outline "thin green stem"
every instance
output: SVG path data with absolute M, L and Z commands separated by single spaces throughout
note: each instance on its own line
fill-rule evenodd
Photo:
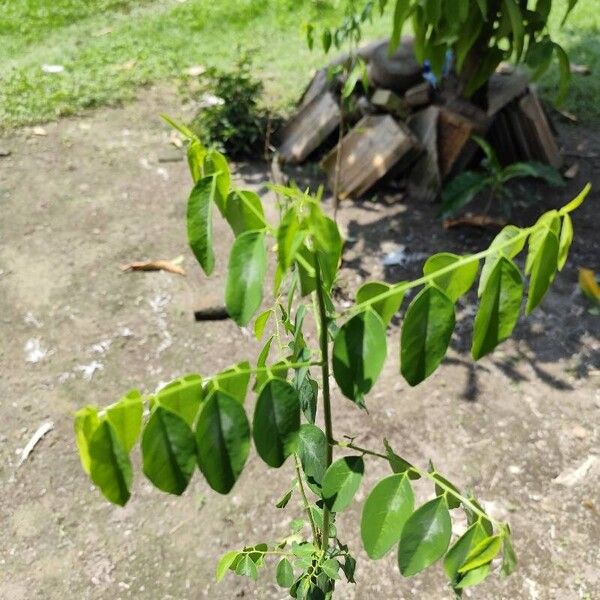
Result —
M 232 378 L 240 375 L 241 374 L 256 374 L 268 372 L 274 369 L 273 365 L 269 366 L 246 369 L 234 369 L 205 378 L 204 381 L 219 380 Z M 286 367 L 290 369 L 295 369 L 304 367 L 321 366 L 322 362 L 320 361 L 306 361 L 302 362 L 285 362 L 275 368 Z
M 303 505 L 309 519 L 312 531 L 314 544 L 319 546 L 319 534 L 310 508 L 310 504 L 307 497 L 303 482 L 303 475 L 300 461 L 297 454 L 294 454 L 296 472 L 299 489 L 303 500 Z
M 323 289 L 323 284 L 320 267 L 317 254 L 315 252 L 314 257 L 314 261 L 316 277 L 316 291 L 319 313 L 319 327 L 321 358 L 322 383 L 323 405 L 325 431 L 328 442 L 327 461 L 327 468 L 332 464 L 333 456 L 333 446 L 334 442 L 331 409 L 331 405 L 329 381 L 329 355 L 328 332 L 328 320 Z M 323 512 L 323 522 L 322 541 L 321 548 L 326 551 L 329 544 L 330 512 L 328 507 L 324 505 Z
M 488 515 L 482 510 L 476 506 L 473 502 L 458 492 L 443 481 L 435 477 L 434 474 L 413 465 L 410 467 L 422 477 L 428 479 L 434 483 L 445 492 L 453 496 L 472 511 L 480 517 L 489 521 L 501 529 L 505 525 Z M 342 442 L 334 441 L 334 445 L 343 448 L 348 448 L 369 456 L 373 456 L 388 461 L 388 457 L 386 455 L 358 446 L 352 442 Z

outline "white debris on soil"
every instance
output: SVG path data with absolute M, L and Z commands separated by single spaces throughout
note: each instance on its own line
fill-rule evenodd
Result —
M 46 64 L 42 64 L 41 68 L 44 73 L 52 74 L 56 74 L 64 72 L 65 68 L 63 65 Z
M 598 456 L 590 455 L 577 467 L 573 469 L 567 469 L 554 479 L 554 483 L 568 487 L 573 487 L 582 481 L 586 476 L 589 471 L 598 460 Z
M 32 338 L 26 341 L 24 348 L 25 356 L 25 361 L 31 363 L 38 363 L 46 358 L 52 354 L 52 352 L 42 346 L 40 338 Z
M 156 170 L 157 175 L 162 179 L 165 181 L 169 181 L 169 174 L 167 170 L 163 167 L 158 167 Z
M 404 266 L 414 262 L 418 262 L 427 258 L 428 254 L 420 252 L 412 254 L 408 253 L 405 245 L 398 245 L 396 248 L 387 253 L 384 257 L 382 261 L 383 266 Z
M 156 350 L 157 357 L 159 355 L 172 345 L 172 336 L 168 330 L 165 307 L 168 305 L 171 300 L 171 296 L 163 292 L 158 292 L 154 297 L 148 301 L 153 312 L 157 317 L 157 321 L 158 329 L 162 338 L 162 339 Z
M 84 380 L 91 381 L 92 378 L 96 371 L 104 370 L 104 365 L 97 361 L 93 361 L 86 365 L 77 365 L 75 368 L 76 371 L 80 371 Z
M 102 354 L 106 353 L 109 349 L 112 343 L 112 339 L 105 339 L 92 345 L 91 348 L 92 352 Z
M 22 450 L 20 453 L 20 457 L 19 462 L 17 466 L 21 466 L 27 459 L 35 447 L 47 433 L 49 433 L 54 427 L 53 422 L 49 422 L 43 423 L 36 431 L 30 439 L 26 446 Z
M 30 312 L 29 312 L 25 315 L 24 319 L 24 323 L 28 325 L 31 325 L 37 328 L 41 328 L 43 326 L 41 322 Z
M 119 329 L 118 334 L 118 335 L 122 337 L 127 338 L 133 337 L 133 331 L 128 327 L 123 327 Z

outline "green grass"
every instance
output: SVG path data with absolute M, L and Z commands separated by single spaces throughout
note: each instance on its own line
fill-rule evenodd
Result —
M 322 53 L 307 50 L 301 29 L 304 22 L 311 20 L 334 24 L 340 19 L 342 2 L 327 0 L 0 0 L 0 125 L 15 126 L 41 122 L 102 105 L 111 105 L 132 99 L 141 86 L 178 77 L 191 65 L 227 67 L 236 59 L 238 46 L 251 52 L 257 70 L 265 81 L 269 102 L 277 108 L 289 106 L 298 95 L 310 76 L 311 70 L 323 63 Z M 567 108 L 589 122 L 600 122 L 600 104 L 596 100 L 600 95 L 600 46 L 597 42 L 600 26 L 600 12 L 594 6 L 597 0 L 581 0 L 567 26 L 558 36 L 576 62 L 588 64 L 595 74 L 589 77 L 574 76 Z M 390 13 L 367 29 L 369 35 L 382 35 L 389 31 Z M 552 95 L 557 78 L 555 68 L 541 81 L 542 91 Z M 45 74 L 41 64 L 61 64 L 66 70 L 59 74 Z M 567 0 L 556 0 L 554 31 Z

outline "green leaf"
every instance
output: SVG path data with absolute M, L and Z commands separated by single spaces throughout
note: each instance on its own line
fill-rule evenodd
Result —
M 305 244 L 301 245 L 296 254 L 295 263 L 298 271 L 298 275 L 300 283 L 301 296 L 305 296 L 316 290 L 316 274 L 314 265 L 312 252 Z
M 455 325 L 454 304 L 445 293 L 433 286 L 427 286 L 418 294 L 408 307 L 402 327 L 401 338 L 401 372 L 408 383 L 412 386 L 419 384 L 436 370 L 446 353 Z
M 241 558 L 237 564 L 235 571 L 237 575 L 242 576 L 248 577 L 256 581 L 258 578 L 258 571 L 257 566 L 250 556 L 249 554 L 243 554 Z
M 303 424 L 300 428 L 298 439 L 298 446 L 297 453 L 300 459 L 309 487 L 319 495 L 323 478 L 327 469 L 328 455 L 328 444 L 327 439 L 323 431 L 315 425 L 309 424 Z
M 276 504 L 276 508 L 283 509 L 286 507 L 290 500 L 292 496 L 294 488 L 293 488 L 289 490 L 288 490 Z
M 484 20 L 487 21 L 488 5 L 488 0 L 476 0 L 479 7 Z
M 236 237 L 247 231 L 264 229 L 266 225 L 263 206 L 260 198 L 255 192 L 247 190 L 233 190 L 228 194 L 225 206 L 225 218 L 231 227 Z
M 398 561 L 401 574 L 406 577 L 413 576 L 434 563 L 443 556 L 447 549 L 451 538 L 451 521 L 449 512 L 444 498 L 440 496 L 426 503 L 420 507 L 408 518 L 403 527 L 399 544 Z
M 460 590 L 477 585 L 483 581 L 489 575 L 490 571 L 490 563 L 484 565 L 466 573 L 455 586 L 457 590 Z
M 227 198 L 230 190 L 231 182 L 231 177 L 227 160 L 224 155 L 215 150 L 209 150 L 205 157 L 203 165 L 203 176 L 207 177 L 214 175 L 216 184 L 214 200 L 224 218 L 226 215 L 226 208 Z
M 343 242 L 336 222 L 323 214 L 321 210 L 312 204 L 309 223 L 321 272 L 322 282 L 328 293 L 335 282 L 342 254 L 343 246 Z M 311 264 L 314 264 L 314 258 Z
M 187 160 L 193 182 L 197 183 L 199 179 L 203 176 L 203 168 L 204 162 L 207 152 L 206 148 L 201 144 L 199 140 L 195 139 L 188 144 L 187 151 Z
M 366 500 L 363 509 L 361 523 L 361 536 L 364 548 L 370 558 L 375 560 L 383 557 L 400 539 L 404 524 L 413 511 L 414 505 L 414 495 L 408 476 L 404 474 L 396 474 L 385 478 L 376 484 Z
M 340 565 L 337 560 L 333 559 L 328 559 L 321 564 L 321 568 L 324 573 L 330 578 L 335 580 L 339 579 L 339 573 Z
M 411 4 L 410 0 L 396 0 L 393 18 L 393 29 L 389 44 L 388 52 L 390 56 L 395 52 L 399 45 L 404 25 L 411 11 Z
M 571 78 L 571 72 L 570 61 L 567 53 L 559 44 L 555 43 L 554 45 L 555 51 L 559 64 L 559 70 L 560 76 L 559 85 L 556 98 L 556 103 L 559 105 L 563 103 L 566 98 Z
M 187 227 L 188 241 L 195 256 L 206 274 L 210 275 L 214 270 L 215 258 L 212 243 L 212 205 L 215 200 L 217 181 L 215 176 L 201 177 L 194 186 L 188 200 L 187 209 Z
M 457 497 L 461 495 L 459 489 L 447 479 L 437 472 L 430 462 L 430 473 L 436 482 L 434 487 L 436 496 L 444 495 L 449 509 L 459 508 L 461 505 L 461 500 Z M 447 490 L 449 489 L 456 493 L 456 495 Z
M 300 424 L 300 403 L 296 389 L 289 382 L 279 379 L 270 379 L 264 386 L 259 394 L 255 409 L 253 423 L 253 435 L 256 448 L 259 455 L 270 467 L 279 468 L 291 454 L 296 451 Z
M 571 218 L 569 214 L 565 214 L 563 217 L 559 243 L 558 264 L 558 270 L 561 271 L 565 266 L 573 239 L 573 227 Z
M 512 31 L 512 44 L 514 48 L 516 61 L 519 61 L 523 52 L 525 32 L 522 12 L 516 0 L 503 0 L 503 8 L 508 14 Z
M 288 588 L 292 586 L 295 580 L 294 575 L 293 568 L 291 564 L 288 559 L 284 558 L 277 564 L 276 575 L 276 580 L 279 586 L 283 588 Z
M 502 181 L 505 182 L 513 178 L 526 177 L 530 177 L 542 179 L 552 186 L 565 186 L 564 180 L 559 172 L 549 165 L 533 161 L 530 162 L 519 162 L 511 164 L 502 171 Z
M 74 422 L 74 427 L 76 439 L 76 443 L 79 453 L 81 464 L 84 471 L 89 477 L 90 469 L 91 459 L 89 453 L 89 443 L 93 434 L 100 422 L 97 409 L 92 406 L 86 406 L 76 412 Z
M 387 352 L 387 342 L 385 328 L 380 317 L 370 308 L 353 317 L 342 326 L 336 336 L 333 347 L 332 360 L 334 378 L 345 396 L 354 401 L 360 406 L 364 406 L 364 395 L 368 393 L 375 383 L 383 367 Z
M 89 442 L 90 476 L 95 485 L 99 487 L 103 495 L 111 502 L 120 506 L 124 506 L 130 497 L 130 490 L 133 479 L 132 466 L 126 451 L 123 447 L 115 430 L 108 420 L 104 420 L 96 428 Z
M 193 141 L 197 141 L 196 135 L 185 125 L 177 121 L 165 113 L 160 114 L 161 119 L 167 123 L 171 127 L 183 135 L 184 138 Z
M 481 272 L 478 289 L 478 296 L 481 296 L 487 284 L 488 279 L 496 265 L 499 256 L 504 256 L 510 259 L 520 253 L 524 246 L 526 240 L 526 236 L 522 235 L 522 230 L 516 226 L 508 225 L 502 229 L 500 233 L 495 237 L 490 246 L 490 250 L 497 250 L 488 255 L 485 261 Z
M 389 324 L 392 318 L 399 310 L 404 297 L 405 291 L 400 288 L 397 292 L 381 300 L 374 302 L 369 306 L 376 312 L 377 312 L 386 326 Z M 399 286 L 400 284 L 391 285 L 384 282 L 368 282 L 361 286 L 357 292 L 356 297 L 356 303 L 359 304 L 366 302 L 379 295 L 388 292 L 393 288 Z
M 265 328 L 273 312 L 271 308 L 262 313 L 256 318 L 254 326 L 254 332 L 256 339 L 260 341 L 263 337 Z
M 388 461 L 393 472 L 397 474 L 404 474 L 406 473 L 411 480 L 417 480 L 421 478 L 421 476 L 411 463 L 407 461 L 394 452 L 387 439 L 384 437 L 384 445 Z
M 498 66 L 505 56 L 505 52 L 497 47 L 491 47 L 486 50 L 479 63 L 479 66 L 474 76 L 468 80 L 464 93 L 465 97 L 469 98 L 479 89 L 485 84 L 496 70 Z
M 221 557 L 216 570 L 216 581 L 219 582 L 221 581 L 227 572 L 240 555 L 239 551 L 229 551 Z
M 542 76 L 547 70 L 551 64 L 555 49 L 554 44 L 549 36 L 545 36 L 542 39 L 529 45 L 526 55 L 526 63 L 533 70 L 532 79 L 535 80 Z
M 583 202 L 589 193 L 591 189 L 591 185 L 589 182 L 578 195 L 566 205 L 561 209 L 561 214 L 566 214 L 572 212 L 578 208 Z
M 559 244 L 557 236 L 551 229 L 546 229 L 542 238 L 534 251 L 535 255 L 531 264 L 531 270 L 527 301 L 525 311 L 528 316 L 541 301 L 546 293 L 555 274 L 558 267 L 558 260 Z
M 156 396 L 156 399 L 159 405 L 164 407 L 183 418 L 186 423 L 192 428 L 201 405 L 203 399 L 202 380 L 200 376 L 196 374 L 191 374 L 175 380 L 160 390 Z
M 325 503 L 331 511 L 335 513 L 340 512 L 350 505 L 361 483 L 364 473 L 364 462 L 361 456 L 350 456 L 338 459 L 332 464 L 328 468 L 324 475 L 322 486 L 322 493 Z
M 180 495 L 185 491 L 196 466 L 196 445 L 193 433 L 188 423 L 178 415 L 157 404 L 144 429 L 141 445 L 143 461 L 143 471 L 147 478 L 159 489 L 171 494 Z
M 322 36 L 322 45 L 324 53 L 326 54 L 328 53 L 332 43 L 332 36 L 331 32 L 329 28 L 325 28 L 323 31 Z
M 500 551 L 502 544 L 502 538 L 499 534 L 494 536 L 488 537 L 478 543 L 472 548 L 467 556 L 463 565 L 457 570 L 461 575 L 482 566 L 492 561 Z
M 232 247 L 229 262 L 225 300 L 228 313 L 237 324 L 244 327 L 251 319 L 261 304 L 267 257 L 264 231 L 248 231 L 236 238 Z
M 243 361 L 221 372 L 213 377 L 207 384 L 206 389 L 207 394 L 217 389 L 240 402 L 240 404 L 244 404 L 247 394 L 248 387 L 250 379 L 250 363 L 247 361 Z
M 204 404 L 198 419 L 196 430 L 196 438 L 199 467 L 211 487 L 219 493 L 226 494 L 231 490 L 242 471 L 247 458 L 250 446 L 250 429 L 243 407 L 237 400 L 222 392 L 216 390 Z
M 126 453 L 129 453 L 135 444 L 141 430 L 143 407 L 142 396 L 138 390 L 130 390 L 121 400 L 106 409 L 106 417 L 114 429 Z
M 459 210 L 473 200 L 476 195 L 490 185 L 487 175 L 483 173 L 472 171 L 465 171 L 454 178 L 445 186 L 442 195 L 442 204 L 439 213 L 440 218 L 445 219 L 453 216 L 457 214 Z
M 506 526 L 504 534 L 503 545 L 503 556 L 501 570 L 502 575 L 507 576 L 513 573 L 517 565 L 517 557 L 512 544 L 512 538 L 507 526 Z
M 512 261 L 501 255 L 497 260 L 496 264 L 488 278 L 475 319 L 471 352 L 474 359 L 477 360 L 489 353 L 501 342 L 507 339 L 511 334 L 518 320 L 523 293 L 523 279 L 518 269 Z
M 423 267 L 423 272 L 425 276 L 433 276 L 433 283 L 439 288 L 454 302 L 455 302 L 471 288 L 477 276 L 479 265 L 478 261 L 473 261 L 467 262 L 447 273 L 434 277 L 436 271 L 449 267 L 466 258 L 454 254 L 443 252 L 445 253 L 439 253 L 428 258 Z
M 455 587 L 463 577 L 459 573 L 459 569 L 464 563 L 471 550 L 487 537 L 486 532 L 479 522 L 474 522 L 467 530 L 453 545 L 448 551 L 444 559 L 444 569 L 453 587 Z
M 284 215 L 281 220 L 277 233 L 278 262 L 284 271 L 287 271 L 294 260 L 298 251 L 306 238 L 306 231 L 301 226 L 295 207 L 291 207 Z
M 314 424 L 317 410 L 318 390 L 318 383 L 309 376 L 304 378 L 298 390 L 299 397 L 300 401 L 301 409 L 307 421 Z

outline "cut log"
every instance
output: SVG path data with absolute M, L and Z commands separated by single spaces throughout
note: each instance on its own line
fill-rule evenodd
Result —
M 417 108 L 428 105 L 431 100 L 431 85 L 427 82 L 422 82 L 413 86 L 406 91 L 404 97 L 408 105 L 413 108 Z
M 407 117 L 410 111 L 410 107 L 404 98 L 400 97 L 392 91 L 380 88 L 376 90 L 371 98 L 371 104 L 381 110 L 403 119 Z
M 371 115 L 365 117 L 343 138 L 339 150 L 341 152 L 338 189 L 340 198 L 359 197 L 369 189 L 405 156 L 413 150 L 417 142 L 409 129 L 404 125 L 397 122 L 389 115 Z M 323 160 L 321 164 L 327 174 L 328 180 L 332 190 L 335 182 L 338 147 L 336 146 Z
M 438 122 L 438 133 L 437 144 L 440 170 L 442 179 L 446 178 L 451 172 L 467 146 L 473 134 L 478 133 L 483 133 L 475 122 L 455 112 L 442 107 L 440 111 Z
M 529 79 L 527 73 L 517 72 L 507 74 L 496 73 L 490 78 L 488 86 L 488 107 L 487 112 L 489 116 L 494 116 L 514 100 L 524 95 L 527 91 Z
M 304 92 L 299 103 L 299 107 L 302 107 L 308 104 L 317 97 L 321 95 L 332 87 L 331 83 L 328 79 L 326 69 L 319 69 L 314 75 Z
M 519 102 L 521 121 L 524 127 L 526 137 L 530 142 L 530 147 L 532 150 L 533 158 L 550 165 L 559 170 L 563 165 L 563 159 L 549 123 L 547 116 L 535 91 L 532 88 Z
M 414 43 L 412 38 L 403 38 L 396 51 L 390 56 L 388 52 L 389 43 L 387 41 L 381 42 L 371 55 L 368 67 L 369 80 L 373 86 L 389 89 L 401 94 L 422 80 L 422 67 L 417 60 L 414 51 Z
M 430 106 L 409 117 L 407 122 L 411 130 L 422 145 L 424 152 L 412 169 L 408 181 L 408 190 L 411 197 L 418 201 L 434 201 L 441 191 L 441 177 L 438 162 L 438 123 L 440 108 L 436 106 Z
M 327 91 L 318 96 L 302 107 L 288 122 L 282 134 L 282 142 L 279 152 L 283 162 L 300 163 L 322 144 L 338 127 L 341 121 L 341 111 L 332 93 Z

